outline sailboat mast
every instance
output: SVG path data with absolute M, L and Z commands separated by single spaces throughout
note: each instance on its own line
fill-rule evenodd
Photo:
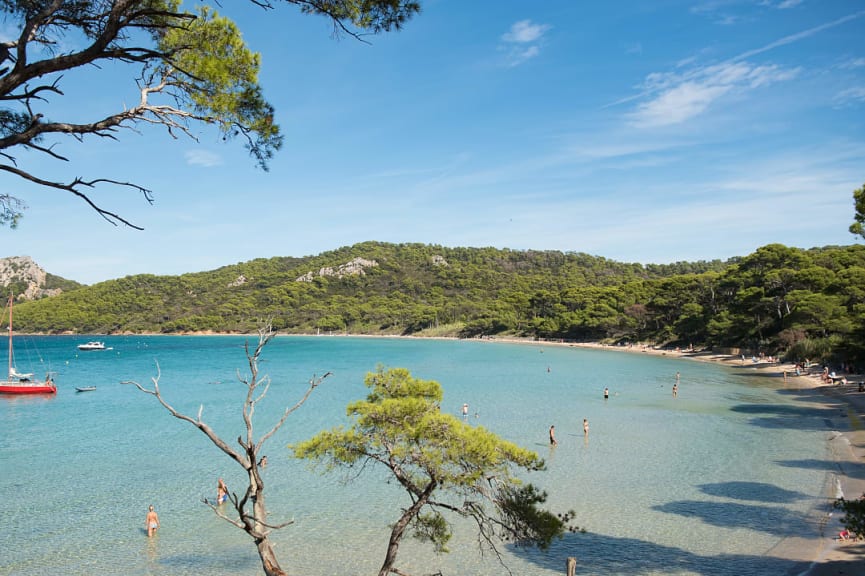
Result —
M 12 323 L 12 308 L 13 296 L 10 292 L 8 307 L 9 307 L 9 341 L 8 348 L 9 346 L 8 355 L 8 368 L 7 375 L 11 375 L 12 371 L 13 361 Z

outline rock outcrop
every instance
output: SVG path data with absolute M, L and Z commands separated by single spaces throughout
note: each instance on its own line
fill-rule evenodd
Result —
M 310 282 L 317 277 L 332 277 L 341 278 L 346 276 L 365 275 L 366 268 L 379 266 L 377 262 L 373 260 L 368 260 L 358 257 L 345 264 L 340 265 L 335 269 L 331 267 L 323 267 L 316 273 L 311 271 L 297 278 L 296 281 L 301 282 Z
M 28 256 L 19 256 L 15 257 L 0 258 L 0 286 L 4 289 L 14 284 L 18 287 L 16 297 L 21 299 L 32 300 L 48 296 L 53 296 L 60 293 L 62 289 L 46 289 L 47 273 Z M 20 285 L 26 285 L 22 292 Z
M 247 283 L 247 279 L 245 275 L 241 274 L 233 281 L 228 284 L 228 287 L 231 288 L 238 287 L 243 285 Z

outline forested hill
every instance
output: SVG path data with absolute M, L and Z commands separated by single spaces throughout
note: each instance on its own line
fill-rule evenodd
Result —
M 359 333 L 410 333 L 437 324 L 464 323 L 512 307 L 515 312 L 540 292 L 557 293 L 580 287 L 614 287 L 636 282 L 725 269 L 729 265 L 720 261 L 658 265 L 626 264 L 584 254 L 549 251 L 519 251 L 488 248 L 451 248 L 430 245 L 366 242 L 312 256 L 258 259 L 209 271 L 178 276 L 135 275 L 90 286 L 49 299 L 16 306 L 16 328 L 40 332 L 112 333 L 117 332 L 253 332 L 260 321 L 271 316 L 279 329 L 297 332 L 344 331 Z
M 737 260 L 656 265 L 626 264 L 584 254 L 367 242 L 310 257 L 260 259 L 199 273 L 171 276 L 138 275 L 105 282 L 16 306 L 16 328 L 22 331 L 96 333 L 143 332 L 250 332 L 268 318 L 281 331 L 300 333 L 410 334 L 469 336 L 501 334 L 579 340 L 644 340 L 716 345 L 744 345 L 769 351 L 820 340 L 835 351 L 849 343 L 862 327 L 865 310 L 865 247 L 859 245 L 805 250 L 772 244 Z

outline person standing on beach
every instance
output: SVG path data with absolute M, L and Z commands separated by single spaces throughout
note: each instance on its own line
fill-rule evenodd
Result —
M 557 446 L 557 441 L 555 437 L 555 426 L 551 424 L 549 431 L 550 444 L 553 446 Z
M 150 505 L 149 510 L 146 516 L 145 524 L 147 532 L 148 537 L 152 537 L 153 535 L 160 526 L 160 524 L 158 516 L 154 509 L 154 505 Z
M 466 420 L 468 415 L 469 407 L 467 403 L 464 403 L 462 407 L 462 411 L 463 419 Z
M 678 383 L 677 383 L 673 385 L 672 391 L 673 397 L 677 397 L 678 389 Z

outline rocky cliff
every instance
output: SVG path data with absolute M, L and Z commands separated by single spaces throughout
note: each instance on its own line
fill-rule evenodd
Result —
M 297 282 L 312 282 L 315 277 L 331 277 L 342 278 L 346 276 L 365 275 L 365 268 L 375 267 L 379 264 L 374 260 L 369 260 L 357 257 L 350 261 L 335 268 L 331 267 L 323 267 L 317 273 L 310 271 L 296 279 Z
M 21 299 L 32 300 L 48 296 L 53 296 L 61 292 L 61 288 L 48 288 L 48 274 L 28 256 L 18 256 L 14 257 L 0 258 L 0 286 L 6 294 L 9 288 L 14 290 L 16 297 Z

